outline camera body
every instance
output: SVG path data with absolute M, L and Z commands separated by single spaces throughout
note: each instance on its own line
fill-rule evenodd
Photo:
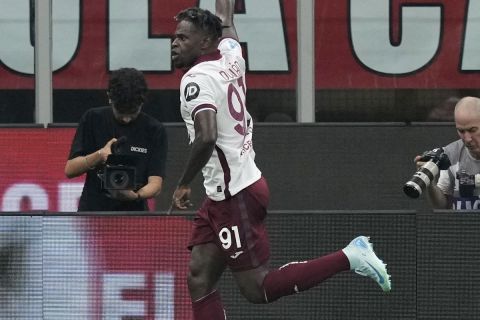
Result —
M 104 172 L 103 189 L 112 190 L 134 190 L 135 188 L 136 169 L 134 167 L 119 165 L 115 165 L 111 166 L 106 166 Z
M 441 170 L 445 170 L 449 168 L 451 164 L 447 154 L 445 154 L 443 148 L 437 148 L 430 150 L 423 153 L 419 161 L 426 162 L 412 177 L 409 181 L 407 181 L 403 188 L 405 194 L 412 198 L 418 198 L 422 193 L 434 180 L 438 175 Z
M 475 188 L 480 186 L 480 174 L 470 174 L 465 171 L 467 170 L 460 170 L 456 173 L 456 177 L 459 182 L 459 193 L 461 197 L 471 197 L 475 194 L 474 193 Z
M 102 185 L 102 189 L 111 190 L 135 190 L 137 187 L 136 176 L 135 157 L 128 155 L 110 154 L 107 159 L 104 170 L 100 177 Z

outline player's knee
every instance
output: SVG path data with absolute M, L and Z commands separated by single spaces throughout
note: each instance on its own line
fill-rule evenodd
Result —
M 187 277 L 187 281 L 189 288 L 197 288 L 205 285 L 206 283 L 206 279 L 202 274 L 201 269 L 195 266 L 194 264 L 190 263 L 189 270 Z
M 192 298 L 196 298 L 204 296 L 206 294 L 211 291 L 211 289 L 208 283 L 205 278 L 197 274 L 198 275 L 192 274 L 190 271 L 187 276 L 187 284 L 190 294 Z
M 267 303 L 264 292 L 263 284 L 265 276 L 269 271 L 267 267 L 261 266 L 254 269 L 235 273 L 234 274 L 235 279 L 238 287 L 242 295 L 251 303 L 258 304 L 262 304 Z
M 247 300 L 249 302 L 255 304 L 265 304 L 266 302 L 265 297 L 264 299 L 263 295 L 254 294 L 248 293 L 250 294 L 242 294 Z
M 265 297 L 264 293 L 262 288 L 257 286 L 240 286 L 239 288 L 241 293 L 250 303 L 257 304 L 262 304 L 267 303 Z
M 189 266 L 189 271 L 187 277 L 187 284 L 189 289 L 191 293 L 194 292 L 200 294 L 211 291 L 213 285 L 211 280 L 209 279 L 208 274 L 205 270 L 201 265 L 191 262 Z
M 245 298 L 248 299 L 246 300 L 253 304 L 265 304 L 266 302 L 264 298 L 259 296 L 249 296 Z

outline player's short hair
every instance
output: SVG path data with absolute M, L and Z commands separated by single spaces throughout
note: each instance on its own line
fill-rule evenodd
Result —
M 191 7 L 193 8 L 188 8 L 180 12 L 175 16 L 175 20 L 179 22 L 184 20 L 190 22 L 197 28 L 202 31 L 209 36 L 214 40 L 221 38 L 222 34 L 222 22 L 220 18 L 209 11 L 196 7 Z
M 120 69 L 113 71 L 110 77 L 108 88 L 109 97 L 116 110 L 122 113 L 135 113 L 145 100 L 148 88 L 144 76 L 142 72 L 134 68 L 120 68 Z

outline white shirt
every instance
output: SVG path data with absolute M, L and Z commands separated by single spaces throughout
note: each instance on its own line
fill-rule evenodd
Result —
M 207 196 L 213 200 L 220 201 L 233 195 L 260 179 L 261 173 L 254 162 L 255 154 L 252 141 L 253 123 L 250 115 L 246 109 L 246 98 L 245 65 L 240 44 L 235 39 L 225 38 L 218 44 L 219 53 L 202 57 L 202 61 L 192 67 L 182 78 L 180 88 L 181 114 L 186 124 L 191 144 L 195 138 L 194 121 L 196 113 L 208 110 L 216 111 L 217 131 L 217 139 L 215 149 L 210 159 L 202 170 Z

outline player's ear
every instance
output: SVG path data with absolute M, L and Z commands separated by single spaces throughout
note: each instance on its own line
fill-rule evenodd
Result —
M 214 44 L 212 38 L 208 36 L 207 36 L 202 39 L 201 46 L 202 49 L 207 49 L 211 48 Z

